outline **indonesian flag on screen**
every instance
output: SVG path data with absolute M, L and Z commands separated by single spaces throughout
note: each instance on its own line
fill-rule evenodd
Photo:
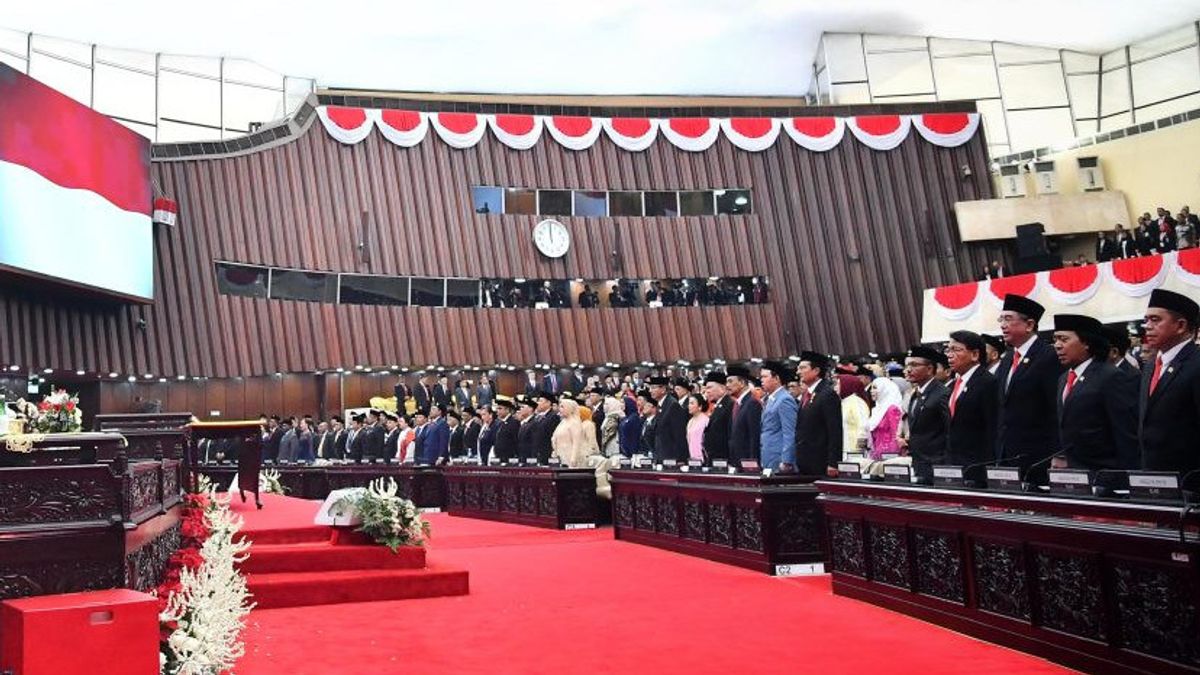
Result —
M 4 64 L 0 64 L 0 267 L 148 300 L 153 297 L 153 241 L 151 219 L 152 196 L 149 175 L 150 142 L 131 130 Z

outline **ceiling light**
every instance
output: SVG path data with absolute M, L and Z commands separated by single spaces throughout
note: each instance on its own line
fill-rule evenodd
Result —
M 114 372 L 111 372 L 107 375 L 111 378 L 115 378 L 118 377 L 118 373 Z
M 187 376 L 185 375 L 178 375 L 176 379 L 180 381 L 182 381 L 187 379 Z
M 42 371 L 45 374 L 49 374 L 53 372 L 53 369 L 49 368 L 47 368 Z
M 137 380 L 136 376 L 131 375 L 126 379 L 130 382 L 134 382 Z
M 85 375 L 85 371 L 81 370 L 77 370 L 76 373 L 77 376 L 81 376 Z
M 19 370 L 20 369 L 18 365 L 11 365 L 8 370 L 15 372 Z
M 734 201 L 735 205 L 742 206 L 746 205 L 749 201 L 747 197 L 743 196 L 738 196 Z
M 161 383 L 165 383 L 167 381 L 166 378 L 160 378 L 157 380 Z
M 144 375 L 144 378 L 149 379 L 153 379 L 153 374 L 150 374 L 148 373 Z

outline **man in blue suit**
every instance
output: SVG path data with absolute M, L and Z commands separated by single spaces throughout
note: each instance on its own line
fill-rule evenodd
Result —
M 786 389 L 787 381 L 795 379 L 794 370 L 783 363 L 768 360 L 762 367 L 760 374 L 763 389 L 767 393 L 761 416 L 760 447 L 761 467 L 781 472 L 795 472 L 796 450 L 795 438 L 798 403 Z
M 442 404 L 436 403 L 431 407 L 429 417 L 430 421 L 423 437 L 421 463 L 431 465 L 440 462 L 449 455 L 450 428 L 444 416 L 447 408 Z

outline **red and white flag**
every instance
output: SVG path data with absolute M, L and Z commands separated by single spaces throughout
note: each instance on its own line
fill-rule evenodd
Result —
M 151 221 L 152 192 L 149 178 L 150 140 L 47 86 L 0 63 L 0 267 L 143 299 L 153 298 L 153 231 Z

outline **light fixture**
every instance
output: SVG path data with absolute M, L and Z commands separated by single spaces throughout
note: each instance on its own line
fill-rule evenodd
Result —
M 185 375 L 178 375 L 176 379 L 179 381 L 183 381 L 187 379 L 187 376 Z
M 201 377 L 197 376 L 193 376 L 192 379 L 194 381 L 200 381 L 201 379 Z
M 364 370 L 364 366 L 360 365 L 356 365 L 355 368 L 355 369 L 360 371 Z
M 394 370 L 398 370 L 402 368 L 398 365 L 393 365 L 390 367 Z
M 114 372 L 111 372 L 107 375 L 111 378 L 115 378 L 118 377 L 118 373 Z
M 336 370 L 336 372 L 340 374 L 345 372 L 344 368 L 340 367 L 339 366 Z
M 132 382 L 136 382 L 137 380 L 136 376 L 131 375 L 127 377 L 127 381 Z
M 49 374 L 53 372 L 53 369 L 51 368 L 47 368 L 42 370 L 43 374 Z
M 9 366 L 9 371 L 15 372 L 19 370 L 20 369 L 18 365 L 13 365 Z
M 153 379 L 155 375 L 148 373 L 144 375 L 145 380 L 146 379 Z
M 167 381 L 166 378 L 160 378 L 157 380 L 161 383 L 165 383 Z
M 282 375 L 282 373 L 278 371 L 273 374 L 277 377 L 281 377 Z
M 81 376 L 85 375 L 85 371 L 83 370 L 77 370 L 76 373 L 77 376 Z
M 749 201 L 748 198 L 744 196 L 738 196 L 734 201 L 735 205 L 742 206 L 746 205 Z

